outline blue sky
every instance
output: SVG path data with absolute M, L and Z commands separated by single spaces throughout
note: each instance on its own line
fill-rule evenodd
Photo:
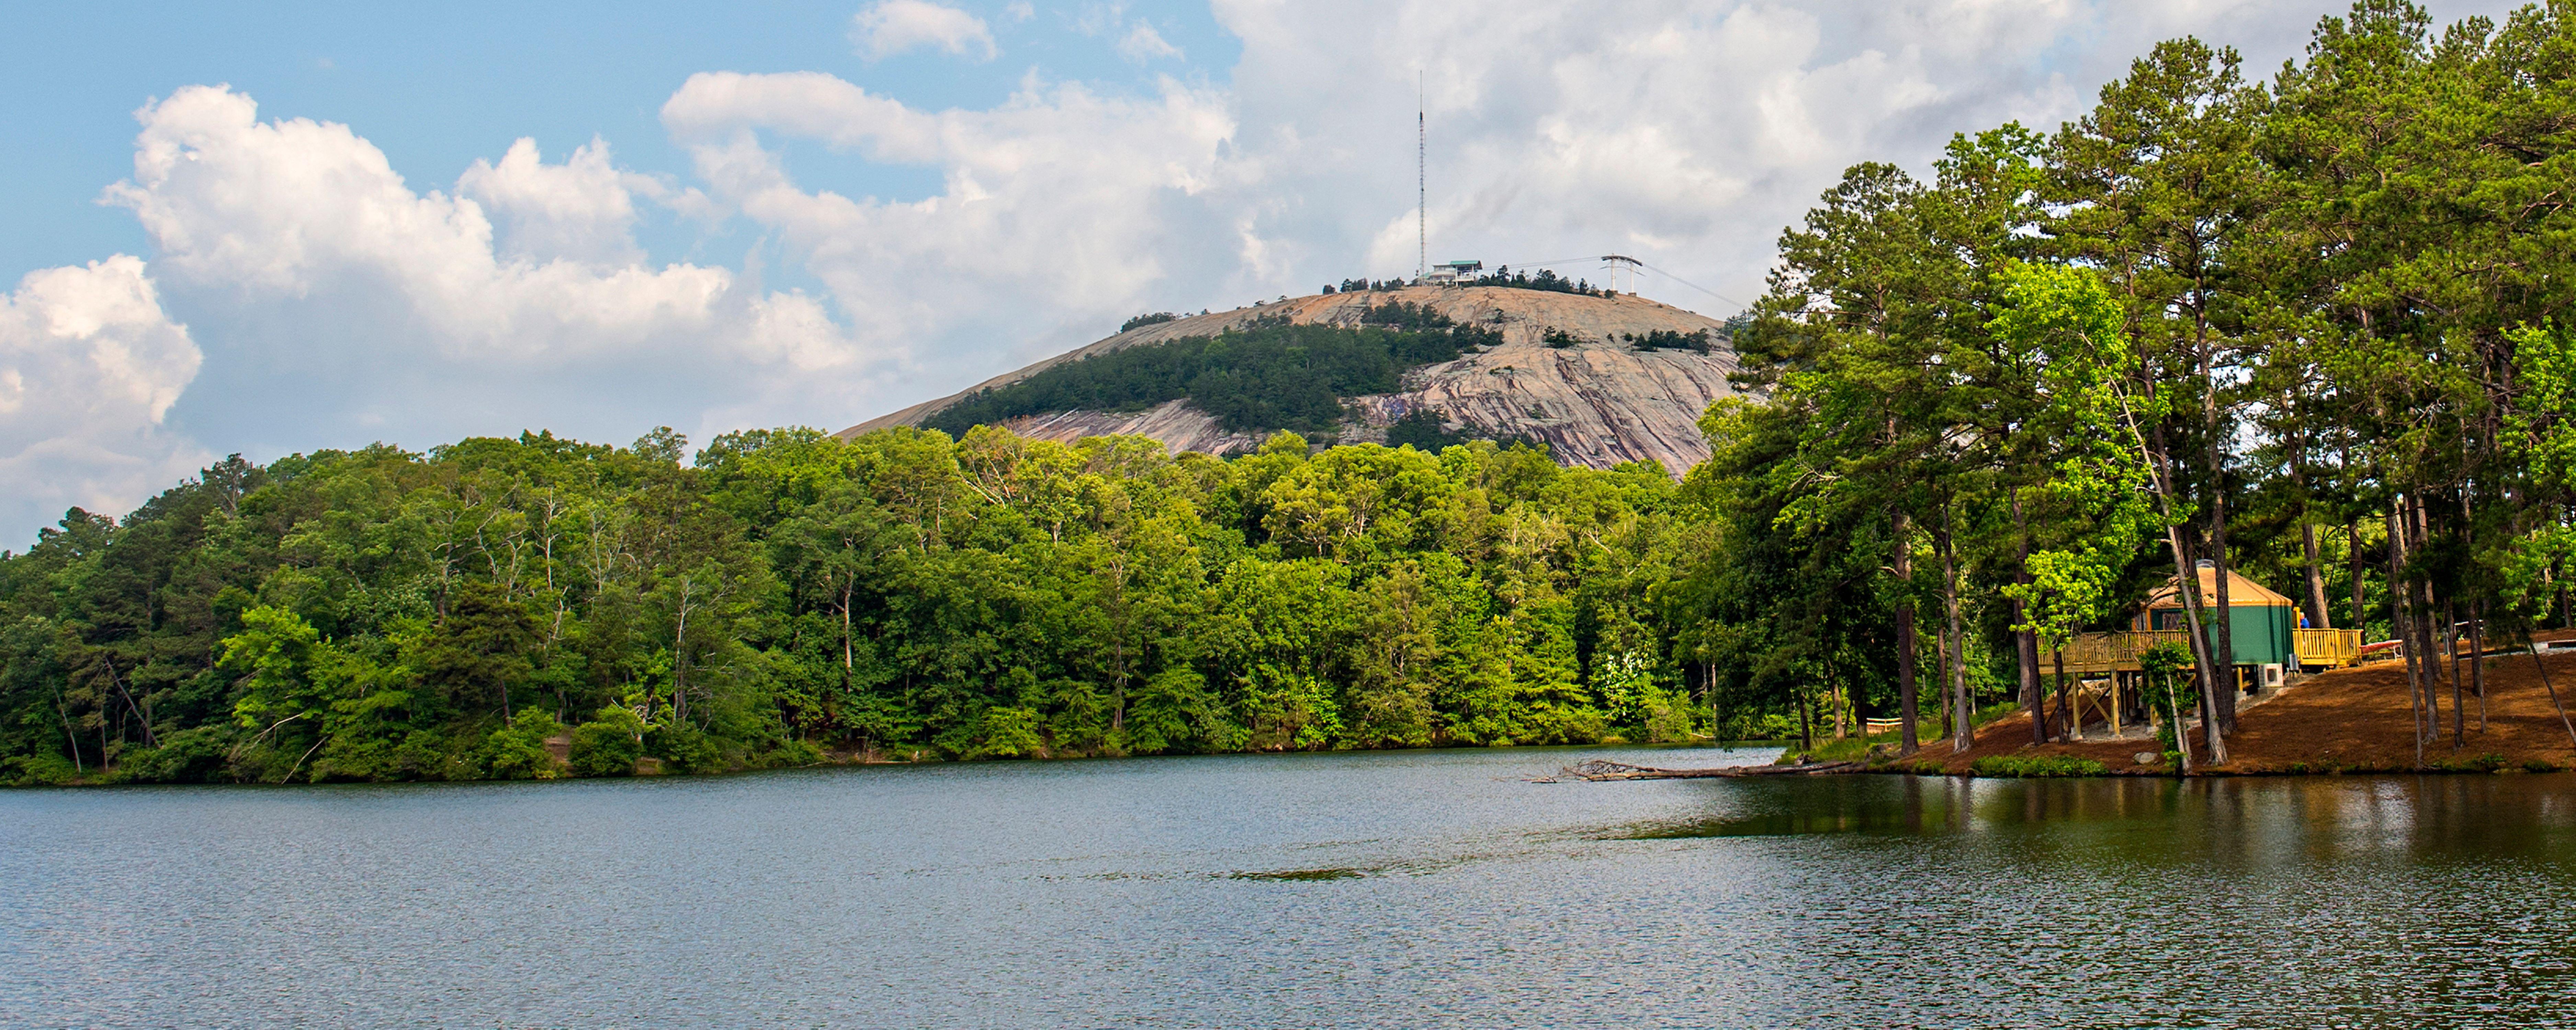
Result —
M 869 60 L 855 52 L 849 32 L 858 3 L 704 3 L 540 4 L 461 0 L 452 3 L 132 4 L 103 17 L 100 4 L 21 5 L 0 37 L 0 79 L 16 99 L 0 108 L 0 133 L 23 144 L 0 178 L 13 203 L 0 207 L 0 269 L 17 271 L 148 250 L 145 234 L 129 214 L 94 203 L 102 188 L 131 174 L 135 109 L 184 85 L 225 83 L 258 98 L 266 111 L 359 126 L 406 174 L 440 184 L 525 135 L 550 152 L 569 150 L 597 136 L 613 142 L 622 164 L 685 175 L 688 159 L 661 131 L 657 109 L 691 73 L 714 69 L 754 72 L 827 71 L 917 107 L 988 107 L 1004 101 L 1025 73 L 1150 90 L 1158 73 L 1223 80 L 1240 50 L 1201 3 L 1131 3 L 1112 20 L 1122 30 L 1142 20 L 1184 55 L 1148 66 L 1122 58 L 1101 20 L 1108 6 L 1055 6 L 1015 19 L 1002 3 L 952 3 L 984 17 L 1007 60 L 963 61 L 930 48 Z M 938 191 L 937 169 L 830 159 L 830 154 L 794 154 L 816 186 L 910 200 Z M 718 250 L 693 232 L 647 232 L 655 260 L 704 259 Z
M 12 143 L 0 180 L 0 547 L 20 546 L 71 504 L 118 513 L 228 452 L 256 458 L 384 441 L 411 448 L 538 428 L 615 443 L 668 423 L 700 440 L 731 429 L 796 424 L 840 428 L 1095 339 L 1138 311 L 1232 307 L 1350 277 L 1410 275 L 1415 261 L 1413 135 L 1417 81 L 1428 94 L 1432 260 L 1626 252 L 1733 299 L 1758 293 L 1776 235 L 1850 162 L 1886 159 L 1920 169 L 1951 134 L 2014 120 L 2053 129 L 2156 40 L 2189 33 L 2242 48 L 2258 76 L 2298 53 L 2314 21 L 2342 5 L 2225 0 L 1607 0 L 1559 6 L 1320 0 L 519 4 L 19 4 L 0 38 L 0 132 Z M 1722 316 L 1736 306 L 1670 279 L 1648 279 L 1648 296 Z M 2432 4 L 2441 20 L 2507 9 L 2492 0 Z

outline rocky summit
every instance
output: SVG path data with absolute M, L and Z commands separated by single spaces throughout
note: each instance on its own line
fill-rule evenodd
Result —
M 1696 421 L 1712 402 L 1735 391 L 1727 379 L 1736 366 L 1719 320 L 1630 294 L 1605 296 L 1486 286 L 1417 286 L 1398 289 L 1321 294 L 1143 325 L 953 394 L 894 412 L 842 431 L 843 437 L 889 426 L 926 424 L 952 403 L 1026 379 L 1062 363 L 1143 346 L 1271 324 L 1312 324 L 1359 329 L 1372 307 L 1404 302 L 1500 336 L 1497 345 L 1404 372 L 1397 392 L 1343 397 L 1346 416 L 1335 437 L 1343 443 L 1385 441 L 1390 426 L 1420 412 L 1436 414 L 1448 432 L 1465 437 L 1541 441 L 1563 463 L 1603 468 L 1640 459 L 1658 462 L 1677 475 L 1709 455 Z M 1094 435 L 1133 434 L 1155 438 L 1171 449 L 1226 454 L 1257 447 L 1267 430 L 1229 428 L 1183 399 L 1132 411 L 1066 410 L 1016 416 L 1001 423 L 1022 435 L 1066 441 Z M 1708 341 L 1704 351 L 1689 347 L 1641 348 L 1637 343 L 1657 333 Z

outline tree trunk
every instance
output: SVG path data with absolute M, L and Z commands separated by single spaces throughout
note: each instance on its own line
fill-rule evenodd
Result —
M 2178 526 L 2168 526 L 2167 533 L 2169 550 L 2177 570 L 2177 588 L 2185 609 L 2186 636 L 2194 657 L 2201 698 L 2194 704 L 2197 710 L 2209 710 L 2208 695 L 2216 689 L 2215 681 L 2222 667 L 2232 673 L 2232 666 L 2220 666 L 2215 659 L 2196 574 L 2197 570 L 2191 563 Z M 2204 721 L 2205 739 L 2210 748 L 2212 762 L 2222 764 L 2226 761 L 2221 732 L 2215 724 Z M 2175 711 L 2177 741 L 2184 739 L 2185 728 L 2179 724 L 2182 716 L 2178 707 Z
M 2462 660 L 2459 651 L 2459 623 L 2456 596 L 2444 600 L 2444 646 L 2449 658 L 2450 684 L 2453 695 L 2454 739 L 2455 751 L 2465 745 L 2465 685 L 2461 670 Z
M 2301 529 L 2305 563 L 2307 594 L 2306 599 L 2311 628 L 2318 629 L 2332 628 L 2329 622 L 2325 580 L 2315 524 L 2303 521 Z
M 2154 472 L 2160 508 L 2167 517 L 2166 539 L 2175 570 L 2178 595 L 2183 602 L 2187 639 L 2203 689 L 2214 679 L 2216 669 L 2211 652 L 2196 572 L 2181 534 L 2180 527 L 2174 520 L 2177 482 L 2161 425 L 2153 430 L 2153 447 L 2133 423 L 2131 429 L 2142 455 Z M 2182 726 L 2176 725 L 2177 741 L 2183 740 Z M 2219 735 L 2214 731 L 2209 735 L 2214 745 Z M 2177 708 L 2173 714 L 2178 723 L 2182 715 Z
M 2555 711 L 2561 719 L 2563 727 L 2570 736 L 2571 745 L 2576 745 L 2576 720 L 2571 720 L 2554 688 L 2544 660 L 2530 634 L 2525 632 L 2526 645 L 2536 669 L 2552 702 Z
M 685 722 L 685 670 L 686 660 L 685 633 L 690 607 L 691 582 L 687 576 L 681 579 L 681 596 L 678 615 L 676 622 L 672 669 L 674 679 L 673 698 L 673 718 L 675 723 Z
M 2350 628 L 2361 629 L 2366 628 L 2365 607 L 2366 600 L 2364 572 L 2364 565 L 2358 539 L 2358 520 L 2347 524 L 2348 561 L 2350 580 Z
M 1949 687 L 1949 676 L 1951 647 L 1946 625 L 1942 620 L 1936 618 L 1934 627 L 1935 673 L 1932 694 L 1940 727 L 1940 735 L 1946 739 L 1955 735 L 1953 705 L 1954 696 Z
M 2442 646 L 2448 628 L 2437 625 L 2436 616 L 2440 609 L 2429 575 L 2413 578 L 2411 585 L 2416 604 L 2414 621 L 2425 647 L 2426 705 L 2428 714 L 2427 741 L 2438 738 L 2440 712 L 2438 693 L 2444 665 L 2444 650 Z M 2411 533 L 2409 547 L 2409 555 L 2420 555 L 2430 542 L 2429 520 L 2421 497 L 2419 493 L 2410 498 Z
M 2080 742 L 2084 739 L 2081 730 L 2081 716 L 2072 706 L 2072 700 L 2066 673 L 2062 648 L 2052 651 L 2052 657 L 2059 703 L 2060 721 L 2065 728 L 2064 738 L 2071 742 Z
M 1900 582 L 1906 585 L 1896 612 L 1897 628 L 1900 719 L 1901 723 L 1900 756 L 1912 756 L 1918 749 L 1917 645 L 1914 604 L 1910 587 L 1913 569 L 1910 541 L 1911 529 L 1909 516 L 1899 512 L 1893 521 L 1895 544 L 1894 573 Z
M 2391 634 L 2400 640 L 2406 666 L 2414 728 L 2417 767 L 2422 767 L 2426 722 L 2423 699 L 2426 695 L 2421 667 L 2429 657 L 2423 650 L 2411 618 L 2412 587 L 2400 588 L 2406 581 L 2406 532 L 2405 499 L 2401 497 L 2394 503 L 2389 519 L 2388 552 L 2388 592 Z
M 2227 546 L 2224 521 L 2214 511 L 2211 549 L 2214 575 L 2214 600 L 2217 611 L 2212 630 L 2214 637 L 2211 647 L 2217 662 L 2217 678 L 2209 691 L 2211 708 L 2216 712 L 2220 733 L 2234 733 L 2236 700 L 2239 689 L 2237 657 L 2232 647 L 2231 569 L 2226 553 Z M 2225 761 L 2215 756 L 2223 753 L 2223 746 L 2212 743 L 2213 764 Z
M 1942 563 L 1943 581 L 1943 602 L 1953 710 L 1953 753 L 1962 753 L 1973 747 L 1973 725 L 1974 705 L 1969 693 L 1965 662 L 1957 564 L 1944 513 L 1945 525 L 1937 543 Z
M 2179 759 L 2179 772 L 2187 777 L 2193 771 L 2195 763 L 2192 746 L 2188 738 L 2188 726 L 2180 706 L 2180 690 L 2173 680 L 2173 673 L 2169 671 L 2163 674 L 2168 695 L 2168 708 L 2166 714 L 2171 724 Z
M 2473 689 L 2479 704 L 2479 729 L 2482 734 L 2486 731 L 2487 716 L 2483 674 L 2483 600 L 2473 598 L 2469 604 L 2469 643 L 2468 660 Z M 2475 528 L 2470 496 L 2464 484 L 2460 500 L 2461 517 L 2460 532 L 2464 543 L 2473 543 Z
M 2014 630 L 2020 699 L 2024 711 L 2029 714 L 2034 745 L 2048 742 L 2047 713 L 2038 670 L 2038 658 L 2035 634 L 2028 628 Z M 2015 582 L 2027 588 L 2034 580 L 2029 570 L 2030 542 L 2021 502 L 2016 490 L 2012 495 L 2010 506 L 2016 529 L 2016 555 Z M 2015 626 L 2028 626 L 2027 604 L 2017 597 L 2010 603 Z

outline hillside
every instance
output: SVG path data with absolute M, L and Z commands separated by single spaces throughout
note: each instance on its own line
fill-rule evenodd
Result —
M 1499 333 L 1500 345 L 1405 372 L 1396 391 L 1344 397 L 1351 416 L 1338 433 L 1340 442 L 1384 441 L 1388 428 L 1415 412 L 1435 413 L 1456 436 L 1543 441 L 1564 463 L 1604 468 L 1632 460 L 1655 460 L 1678 474 L 1708 455 L 1695 421 L 1711 402 L 1733 392 L 1726 377 L 1735 367 L 1714 319 L 1632 295 L 1602 297 L 1497 287 L 1412 287 L 1398 290 L 1326 294 L 1145 325 L 986 381 L 957 394 L 918 404 L 844 430 L 843 437 L 893 425 L 924 425 L 946 407 L 979 393 L 1013 385 L 1063 362 L 1274 322 L 1358 329 L 1370 307 L 1394 303 L 1417 304 L 1462 325 Z M 1014 417 L 1002 423 L 1023 434 L 1058 440 L 1121 433 L 1148 435 L 1175 449 L 1224 454 L 1258 445 L 1265 430 L 1230 430 L 1183 399 L 1136 411 L 1065 410 Z M 1658 332 L 1687 335 L 1707 331 L 1717 342 L 1708 354 L 1686 349 L 1639 350 L 1621 339 Z M 1551 331 L 1572 344 L 1550 347 Z

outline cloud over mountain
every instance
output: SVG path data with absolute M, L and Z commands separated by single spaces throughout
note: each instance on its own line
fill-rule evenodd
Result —
M 2047 0 L 1695 0 L 1534 6 L 1213 0 L 1207 12 L 1239 55 L 1112 3 L 1067 10 L 882 0 L 846 23 L 863 66 L 833 71 L 699 71 L 653 102 L 686 167 L 628 168 L 615 140 L 591 138 L 550 163 L 532 138 L 458 167 L 398 169 L 362 126 L 261 114 L 252 97 L 223 86 L 187 86 L 140 110 L 132 176 L 105 194 L 143 227 L 151 266 L 127 257 L 32 273 L 13 296 L 7 342 L 19 404 L 54 404 L 114 379 L 97 357 L 119 346 L 154 356 L 133 381 L 151 386 L 63 428 L 76 409 L 0 420 L 0 474 L 11 491 L 122 508 L 200 453 L 276 453 L 384 439 L 411 445 L 538 427 L 614 441 L 667 421 L 697 436 L 759 424 L 847 425 L 1091 340 L 1136 311 L 1230 307 L 1347 277 L 1409 275 L 1417 263 L 1413 120 L 1418 88 L 1429 118 L 1431 256 L 1506 262 L 1625 251 L 1739 302 L 1759 291 L 1774 239 L 1849 162 L 1879 158 L 1921 167 L 1950 135 L 2016 119 L 2050 130 L 2157 39 L 2191 31 L 2246 47 L 2254 74 L 2296 52 L 2316 16 L 2337 9 L 2222 0 L 2149 5 Z M 944 74 L 993 76 L 992 101 L 923 103 L 886 58 L 924 49 L 986 63 L 937 62 Z M 1001 64 L 1024 40 L 1096 52 L 1089 77 Z M 1650 294 L 1721 316 L 1733 305 L 1675 281 L 1649 281 Z M 84 305 L 120 312 L 88 336 L 48 328 Z M 2501 2 L 2437 7 L 2447 19 Z M 404 174 L 458 177 L 423 187 Z

